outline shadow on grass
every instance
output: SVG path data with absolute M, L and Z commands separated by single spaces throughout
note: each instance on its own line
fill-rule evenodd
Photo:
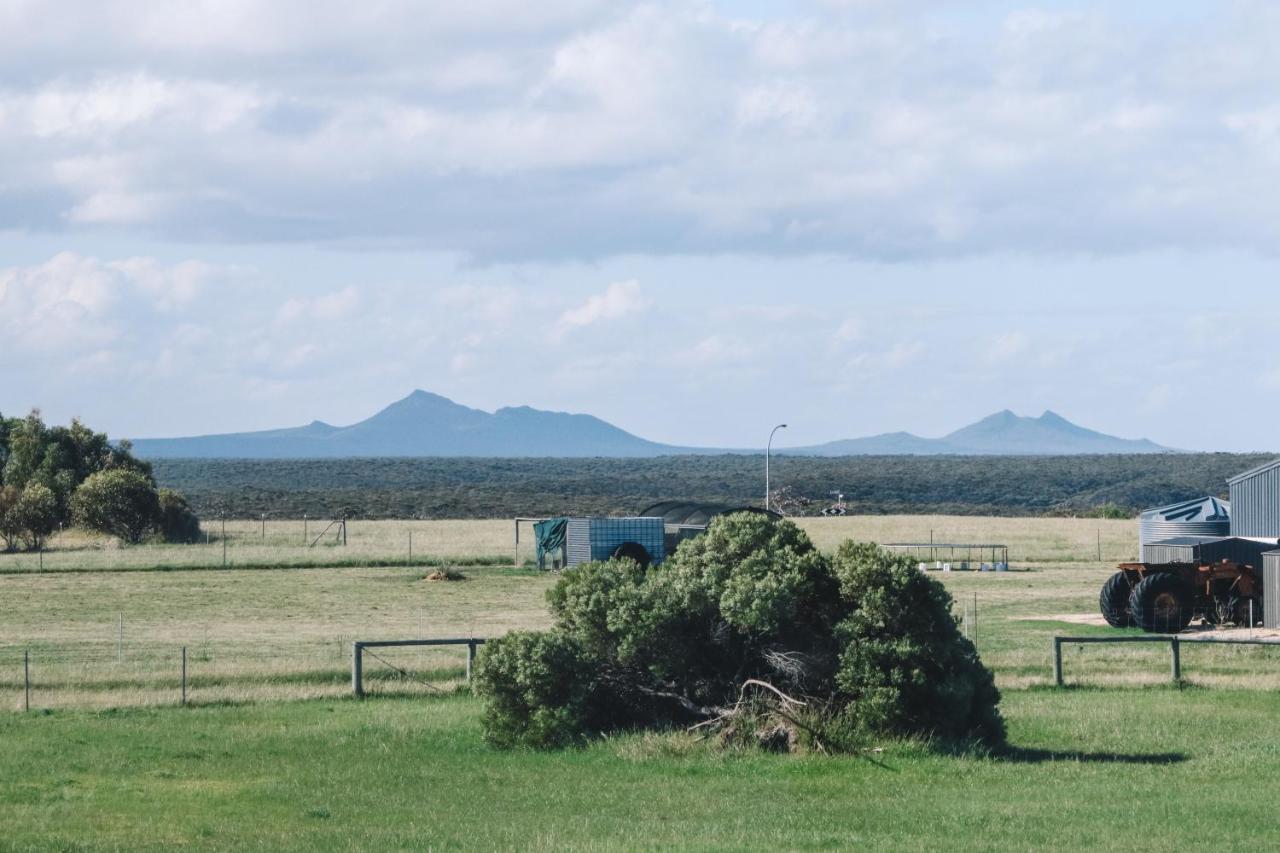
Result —
M 931 741 L 928 746 L 934 754 L 982 759 L 997 763 L 1020 765 L 1033 765 L 1059 763 L 1071 763 L 1104 765 L 1167 766 L 1181 764 L 1191 759 L 1187 754 L 1179 752 L 1144 753 L 1090 752 L 1079 750 L 1056 750 L 1015 746 L 1007 744 L 994 747 L 967 741 Z
M 1073 763 L 1087 764 L 1165 766 L 1185 763 L 1189 757 L 1182 753 L 1092 753 L 1080 751 L 1064 751 L 1011 747 L 991 753 L 992 759 L 1001 763 L 1020 764 Z

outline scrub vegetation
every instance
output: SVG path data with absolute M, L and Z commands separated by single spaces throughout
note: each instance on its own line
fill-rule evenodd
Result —
M 547 596 L 556 621 L 550 632 L 511 634 L 484 647 L 476 686 L 487 702 L 484 723 L 487 741 L 501 747 L 559 748 L 609 733 L 688 727 L 727 744 L 744 743 L 780 751 L 850 751 L 873 735 L 932 737 L 1000 746 L 1005 735 L 993 679 L 951 616 L 951 599 L 941 584 L 919 571 L 911 561 L 869 545 L 847 542 L 832 556 L 824 555 L 794 523 L 743 513 L 716 518 L 704 535 L 685 543 L 660 567 L 647 570 L 628 560 L 586 564 L 567 571 Z
M 46 425 L 37 410 L 22 419 L 0 417 L 0 544 L 6 550 L 40 551 L 53 532 L 73 524 L 135 544 L 150 536 L 171 542 L 192 542 L 200 524 L 183 496 L 172 489 L 158 489 L 149 465 L 132 456 L 128 442 L 113 444 L 104 433 L 96 433 L 76 419 L 67 427 Z
M 263 514 L 276 518 L 333 517 L 347 511 L 362 518 L 508 518 L 515 515 L 634 514 L 655 503 L 674 498 L 741 505 L 760 502 L 764 459 L 757 456 L 695 456 L 648 459 L 367 459 L 267 461 L 251 460 L 157 460 L 152 463 L 159 483 L 186 493 L 201 517 L 256 518 Z M 1225 492 L 1226 479 L 1274 457 L 1225 454 L 1155 454 L 1119 456 L 1019 457 L 775 457 L 775 483 L 786 484 L 796 509 L 815 515 L 843 493 L 851 514 L 923 514 L 1013 516 L 1135 514 L 1139 509 Z

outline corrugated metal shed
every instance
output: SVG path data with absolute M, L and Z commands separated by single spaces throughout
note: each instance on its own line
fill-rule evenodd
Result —
M 1230 536 L 1230 504 L 1215 497 L 1207 497 L 1149 510 L 1142 513 L 1140 520 L 1140 546 L 1169 538 L 1190 536 L 1219 538 Z
M 1274 551 L 1264 554 L 1263 586 L 1264 584 L 1263 617 L 1264 627 L 1271 629 L 1280 629 L 1280 551 Z
M 1236 537 L 1211 538 L 1205 537 L 1177 537 L 1154 543 L 1149 543 L 1143 547 L 1142 562 L 1152 564 L 1185 563 L 1202 565 L 1218 563 L 1224 560 L 1257 567 L 1262 566 L 1264 553 L 1274 550 L 1280 542 L 1275 539 L 1261 541 Z
M 704 503 L 685 501 L 663 501 L 647 508 L 639 515 L 647 517 L 661 517 L 668 526 L 707 526 L 715 516 L 740 512 L 765 514 L 766 510 L 756 507 Z M 782 518 L 780 514 L 769 511 L 768 514 L 776 518 Z
M 628 518 L 570 518 L 567 525 L 566 536 L 567 567 L 593 561 L 602 561 L 610 559 L 618 547 L 627 543 L 635 543 L 645 548 L 654 566 L 662 563 L 666 556 L 665 539 L 665 527 L 660 517 L 632 517 Z
M 1229 481 L 1231 508 L 1231 535 L 1239 537 L 1280 537 L 1280 459 L 1237 476 Z

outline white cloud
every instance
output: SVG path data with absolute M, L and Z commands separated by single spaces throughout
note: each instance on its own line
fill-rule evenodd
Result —
M 7 3 L 0 10 L 0 225 L 0 229 L 94 229 L 109 225 L 182 240 L 385 241 L 493 260 L 732 252 L 829 254 L 892 260 L 1001 252 L 1126 252 L 1174 246 L 1273 250 L 1280 235 L 1280 200 L 1262 190 L 1280 178 L 1275 95 L 1266 85 L 1280 18 L 1261 3 L 1230 4 L 1203 18 L 1176 19 L 1145 29 L 1098 4 L 1070 13 L 997 2 L 958 16 L 943 3 L 805 3 L 767 22 L 702 4 L 552 0 L 546 3 L 415 4 L 403 0 L 360 6 L 293 0 L 164 6 L 132 0 L 74 4 L 52 17 L 34 3 Z
M 559 321 L 559 326 L 562 331 L 566 332 L 594 325 L 603 321 L 620 319 L 643 311 L 648 308 L 649 302 L 643 293 L 639 281 L 631 280 L 611 283 L 603 293 L 592 295 L 582 304 L 563 313 Z
M 81 366 L 106 363 L 116 347 L 133 350 L 135 337 L 142 341 L 144 350 L 155 342 L 138 331 L 161 316 L 192 304 L 204 291 L 207 285 L 225 273 L 198 260 L 166 265 L 145 257 L 110 262 L 65 251 L 41 264 L 0 269 L 0 333 L 9 355 L 21 358 L 54 353 Z M 126 352 L 130 359 L 148 359 L 148 352 Z
M 703 338 L 691 347 L 680 352 L 675 362 L 687 368 L 694 367 L 702 369 L 750 363 L 757 351 L 736 335 L 718 334 Z
M 985 355 L 986 362 L 991 365 L 1003 364 L 1027 354 L 1031 344 L 1030 338 L 1026 333 L 1018 331 L 1001 334 L 997 336 L 988 344 Z

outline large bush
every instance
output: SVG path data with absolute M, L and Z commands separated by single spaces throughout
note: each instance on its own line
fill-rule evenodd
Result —
M 74 522 L 81 527 L 115 536 L 129 543 L 137 543 L 154 528 L 161 507 L 155 487 L 149 478 L 140 472 L 127 469 L 114 469 L 95 473 L 83 482 L 72 497 L 71 505 Z
M 0 539 L 4 542 L 5 550 L 13 550 L 20 544 L 32 550 L 42 547 L 46 539 L 57 527 L 60 515 L 57 498 L 52 490 L 41 483 L 31 481 L 24 490 L 13 486 L 0 487 Z
M 159 489 L 157 493 L 158 514 L 155 527 L 158 533 L 166 542 L 177 543 L 193 543 L 200 537 L 200 520 L 191 509 L 187 500 L 182 494 L 170 489 Z
M 20 544 L 32 549 L 40 547 L 56 527 L 73 522 L 135 543 L 153 529 L 168 541 L 191 542 L 199 535 L 198 521 L 181 495 L 165 489 L 157 492 L 149 465 L 133 457 L 128 441 L 113 444 L 104 433 L 96 433 L 75 419 L 69 426 L 47 426 L 35 410 L 24 419 L 0 418 L 0 538 L 8 551 Z M 74 496 L 83 490 L 85 496 L 75 503 Z
M 21 491 L 13 486 L 0 486 L 0 540 L 3 540 L 6 551 L 13 550 L 20 540 L 22 532 L 22 527 L 17 516 L 13 511 L 21 497 Z
M 481 655 L 477 686 L 486 701 L 486 738 L 496 746 L 556 747 L 597 734 L 633 728 L 693 725 L 735 740 L 755 740 L 773 746 L 815 743 L 834 749 L 875 736 L 921 736 L 1000 743 L 1004 733 L 992 676 L 959 631 L 946 590 L 902 559 L 873 546 L 848 544 L 832 559 L 819 552 L 795 524 L 744 514 L 717 519 L 705 535 L 684 544 L 673 558 L 646 573 L 631 562 L 594 563 L 569 570 L 548 595 L 556 623 L 550 633 L 517 635 L 488 644 Z
M 11 510 L 14 524 L 20 529 L 27 547 L 33 550 L 43 547 L 45 541 L 58 525 L 59 515 L 58 501 L 53 490 L 41 483 L 33 482 L 28 484 Z

